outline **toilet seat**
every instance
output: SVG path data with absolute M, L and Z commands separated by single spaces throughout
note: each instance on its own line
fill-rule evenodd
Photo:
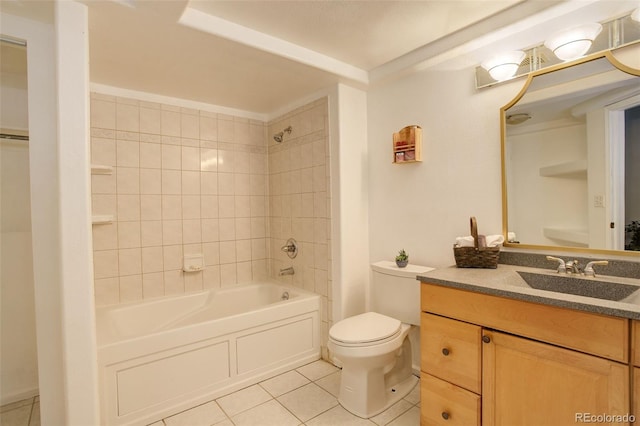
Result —
M 398 320 L 375 312 L 368 312 L 366 313 L 350 317 L 340 321 L 332 326 L 329 332 L 330 339 L 335 343 L 342 346 L 367 346 L 380 344 L 385 342 L 391 340 L 401 333 L 401 327 L 402 323 Z

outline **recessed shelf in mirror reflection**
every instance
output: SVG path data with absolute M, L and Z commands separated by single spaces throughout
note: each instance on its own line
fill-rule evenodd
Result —
M 520 244 L 505 244 L 512 247 L 607 253 L 640 256 L 640 252 L 625 251 L 625 224 L 640 219 L 640 191 L 634 195 L 628 182 L 625 195 L 625 181 L 640 181 L 640 174 L 632 176 L 633 170 L 640 170 L 640 164 L 634 165 L 625 155 L 634 145 L 625 144 L 625 110 L 640 110 L 640 70 L 628 67 L 616 60 L 612 52 L 605 52 L 530 74 L 520 94 L 501 109 L 501 116 L 503 195 L 503 232 L 516 232 Z M 532 118 L 519 125 L 507 125 L 506 115 L 529 114 Z M 636 136 L 636 144 L 640 146 L 640 136 Z M 640 43 L 633 47 L 640 51 Z

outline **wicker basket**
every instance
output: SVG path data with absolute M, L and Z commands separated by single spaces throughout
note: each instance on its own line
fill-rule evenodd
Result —
M 454 255 L 457 267 L 462 268 L 497 268 L 500 250 L 500 247 L 479 247 L 477 224 L 475 217 L 471 217 L 470 220 L 471 234 L 474 240 L 474 247 L 456 247 L 454 244 Z

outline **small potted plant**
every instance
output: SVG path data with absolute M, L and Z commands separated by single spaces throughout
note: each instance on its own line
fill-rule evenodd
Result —
M 401 249 L 395 259 L 396 263 L 399 268 L 403 268 L 407 266 L 408 262 L 408 256 L 404 249 Z

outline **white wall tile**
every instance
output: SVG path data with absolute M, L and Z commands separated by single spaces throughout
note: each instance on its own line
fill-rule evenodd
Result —
M 161 144 L 161 166 L 163 169 L 174 170 L 181 170 L 182 163 L 181 156 L 182 150 L 180 146 L 175 145 Z
M 160 109 L 156 109 L 146 108 L 141 106 L 139 112 L 139 125 L 141 133 L 161 134 L 161 113 Z
M 230 241 L 220 241 L 220 263 L 223 264 L 236 263 L 236 240 Z
M 182 269 L 183 265 L 183 249 L 182 245 L 164 245 L 163 248 L 163 266 L 166 271 Z
M 199 116 L 191 114 L 186 114 L 182 113 L 181 116 L 181 135 L 183 138 L 196 139 L 196 140 L 200 138 L 200 129 Z
M 95 302 L 97 307 L 108 305 L 116 304 L 120 301 L 119 278 L 117 277 L 112 278 L 96 279 L 95 282 Z
M 217 119 L 214 117 L 206 117 L 201 114 L 200 119 L 200 139 L 207 141 L 217 141 Z
M 143 274 L 155 272 L 161 272 L 164 270 L 163 259 L 163 251 L 162 247 L 143 247 L 141 251 L 142 259 L 142 270 Z
M 135 221 L 140 220 L 140 195 L 117 194 L 117 221 Z M 110 214 L 107 212 L 103 213 L 98 214 Z
M 181 116 L 179 112 L 164 110 L 164 108 L 161 112 L 161 135 L 181 137 Z
M 136 275 L 131 275 L 120 277 L 120 303 L 135 302 L 142 299 L 142 277 L 141 273 Z
M 162 246 L 163 242 L 162 233 L 162 220 L 152 220 L 154 221 L 142 220 L 141 223 L 141 246 L 144 247 L 158 246 Z
M 162 164 L 162 145 L 156 143 L 152 143 L 140 142 L 140 168 L 152 168 L 157 169 L 161 168 Z
M 142 273 L 141 252 L 141 248 L 128 248 L 126 249 L 119 249 L 118 254 L 119 272 L 121 277 L 128 275 L 134 275 Z
M 164 272 L 156 272 L 154 273 L 147 273 L 142 275 L 143 283 L 143 297 L 144 299 L 164 296 Z
M 95 279 L 116 277 L 119 275 L 118 252 L 117 250 L 105 250 L 101 251 L 94 251 L 94 275 Z
M 201 205 L 200 200 L 201 200 L 199 195 L 182 195 L 182 217 L 185 219 L 201 219 Z
M 116 106 L 116 129 L 118 130 L 132 132 L 140 132 L 139 119 L 139 107 L 136 105 L 132 105 L 117 103 Z
M 200 170 L 203 171 L 212 172 L 217 171 L 217 162 L 218 164 L 217 150 L 208 148 L 200 148 Z
M 162 194 L 182 194 L 182 172 L 178 170 L 162 170 Z
M 116 129 L 116 103 L 97 99 L 91 99 L 90 103 L 91 107 L 90 115 L 91 119 L 91 127 L 106 129 Z
M 116 167 L 117 191 L 118 194 L 140 194 L 140 174 L 138 168 L 130 167 Z
M 167 220 L 173 220 L 182 219 L 182 197 L 179 195 L 162 195 L 162 219 Z
M 200 195 L 200 171 L 182 171 L 182 194 Z
M 184 294 L 184 281 L 183 274 L 182 270 L 176 270 L 174 271 L 165 271 L 164 275 L 165 295 Z
M 140 171 L 140 193 L 143 194 L 158 194 L 158 195 L 162 193 L 162 188 L 161 169 L 153 169 L 141 168 Z
M 237 284 L 237 270 L 235 262 L 230 264 L 220 264 L 220 276 L 221 286 L 231 286 Z
M 182 162 L 181 170 L 188 170 L 197 171 L 201 170 L 200 149 L 199 147 L 181 146 Z
M 116 166 L 116 143 L 115 139 L 111 139 L 92 137 L 91 140 L 91 160 L 92 164 Z
M 118 248 L 122 249 L 125 248 L 136 248 L 141 246 L 141 229 L 139 221 L 120 221 L 118 224 Z

